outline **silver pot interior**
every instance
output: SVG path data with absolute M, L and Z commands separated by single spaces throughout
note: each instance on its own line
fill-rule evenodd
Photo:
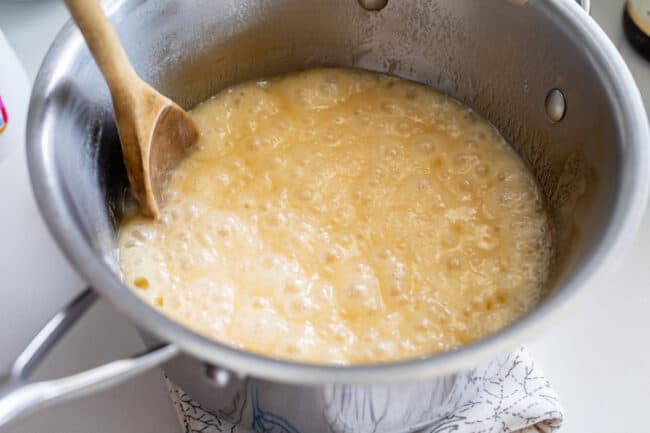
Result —
M 639 139 L 645 131 L 635 132 L 632 124 L 644 115 L 630 76 L 618 56 L 588 16 L 568 1 L 389 0 L 386 8 L 377 12 L 366 11 L 354 0 L 307 1 L 301 0 L 195 0 L 189 3 L 179 0 L 154 0 L 146 2 L 117 2 L 108 9 L 137 72 L 159 90 L 188 109 L 232 83 L 320 65 L 350 66 L 389 73 L 428 84 L 462 101 L 491 121 L 532 167 L 554 217 L 556 258 L 542 309 L 577 289 L 605 259 L 609 249 L 629 223 L 627 213 L 639 191 L 638 179 L 644 175 Z M 94 287 L 149 332 L 168 339 L 170 335 L 145 320 L 153 312 L 137 317 L 127 302 L 138 302 L 120 283 L 113 257 L 115 232 L 128 186 L 108 91 L 76 30 L 69 25 L 59 36 L 37 79 L 30 120 L 30 164 L 36 194 L 51 228 L 74 263 Z M 548 92 L 559 88 L 566 99 L 566 112 L 561 122 L 550 121 L 545 105 Z M 196 353 L 203 342 L 195 340 L 188 351 Z M 541 313 L 516 326 L 529 327 Z M 220 351 L 202 354 L 214 362 Z M 111 269 L 112 280 L 106 279 L 106 269 Z

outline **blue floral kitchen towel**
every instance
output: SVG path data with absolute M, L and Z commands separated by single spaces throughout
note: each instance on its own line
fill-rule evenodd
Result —
M 290 404 L 277 395 L 265 394 L 264 382 L 248 381 L 243 389 L 231 403 L 231 409 L 215 411 L 204 409 L 173 383 L 167 381 L 173 402 L 185 433 L 214 433 L 219 432 L 242 433 L 360 433 L 550 433 L 560 429 L 563 413 L 558 397 L 526 349 L 521 348 L 514 352 L 495 359 L 465 373 L 410 385 L 404 385 L 403 389 L 378 385 L 359 386 L 333 385 L 319 391 L 319 415 L 308 412 L 291 420 L 285 415 Z M 304 395 L 298 397 L 302 402 L 313 398 L 314 389 L 305 388 Z

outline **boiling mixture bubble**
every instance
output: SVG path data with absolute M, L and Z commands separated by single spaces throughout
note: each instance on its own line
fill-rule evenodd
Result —
M 165 206 L 158 222 L 134 215 L 123 220 L 118 235 L 119 257 L 125 283 L 152 306 L 194 330 L 230 345 L 276 357 L 309 362 L 343 364 L 393 361 L 446 351 L 482 338 L 513 322 L 535 306 L 543 291 L 551 255 L 549 223 L 537 185 L 527 168 L 489 122 L 458 102 L 421 85 L 373 73 L 338 69 L 320 69 L 234 86 L 195 108 L 191 114 L 202 134 L 192 154 L 175 169 L 164 192 Z

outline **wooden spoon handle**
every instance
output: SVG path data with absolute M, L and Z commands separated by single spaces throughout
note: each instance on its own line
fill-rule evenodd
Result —
M 66 5 L 83 36 L 89 48 L 92 55 L 106 80 L 114 99 L 119 98 L 130 99 L 134 86 L 141 81 L 130 64 L 127 56 L 114 30 L 102 10 L 99 0 L 64 0 Z

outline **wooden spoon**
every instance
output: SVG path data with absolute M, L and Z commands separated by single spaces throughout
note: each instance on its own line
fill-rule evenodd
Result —
M 125 164 L 132 191 L 140 206 L 142 212 L 157 219 L 160 213 L 162 188 L 169 172 L 184 156 L 187 150 L 198 138 L 198 131 L 188 114 L 179 106 L 168 98 L 159 93 L 139 77 L 131 65 L 110 23 L 104 14 L 98 0 L 65 0 L 66 5 L 84 37 L 89 48 L 110 89 Z

